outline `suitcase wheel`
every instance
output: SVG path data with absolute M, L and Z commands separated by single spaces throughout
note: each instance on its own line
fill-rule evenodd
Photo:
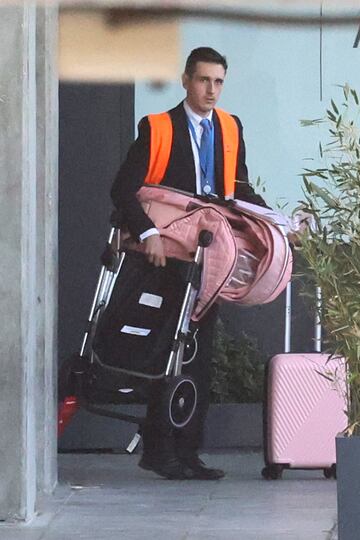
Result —
M 283 466 L 279 464 L 271 464 L 273 465 L 269 465 L 262 469 L 262 476 L 267 480 L 274 480 L 281 479 L 283 470 Z
M 186 375 L 179 375 L 168 380 L 166 390 L 164 396 L 165 400 L 164 404 L 167 410 L 165 418 L 170 427 L 181 428 L 185 427 L 190 421 L 195 411 L 197 402 L 197 391 L 196 386 L 192 378 Z
M 323 471 L 324 477 L 327 479 L 335 479 L 337 478 L 336 471 L 336 464 L 333 464 L 332 466 L 328 468 L 324 468 Z

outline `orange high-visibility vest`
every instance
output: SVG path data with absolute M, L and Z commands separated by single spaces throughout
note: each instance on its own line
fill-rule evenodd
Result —
M 148 171 L 145 179 L 145 183 L 160 184 L 164 178 L 170 157 L 173 138 L 173 128 L 171 118 L 168 112 L 157 114 L 149 114 L 148 118 L 150 126 L 150 155 Z M 237 159 L 239 147 L 239 133 L 237 124 L 235 120 L 231 115 L 220 109 L 215 109 L 219 119 L 222 133 L 224 162 L 224 194 L 225 198 L 232 198 L 234 195 L 237 164 Z

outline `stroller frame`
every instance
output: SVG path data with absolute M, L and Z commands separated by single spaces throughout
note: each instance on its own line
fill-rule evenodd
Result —
M 145 418 L 111 410 L 91 402 L 86 397 L 83 390 L 83 385 L 87 370 L 92 363 L 96 361 L 92 348 L 92 344 L 98 321 L 109 303 L 116 281 L 119 276 L 126 254 L 121 245 L 121 236 L 122 216 L 118 210 L 112 213 L 110 221 L 111 229 L 106 245 L 101 257 L 102 266 L 100 272 L 79 353 L 71 356 L 71 371 L 67 374 L 74 377 L 75 387 L 75 395 L 64 399 L 62 411 L 59 411 L 59 435 L 63 432 L 72 415 L 79 406 L 92 413 L 102 416 L 138 424 L 140 426 L 144 423 Z M 185 282 L 185 291 L 165 371 L 167 410 L 167 417 L 172 427 L 182 428 L 190 421 L 196 409 L 197 397 L 197 388 L 191 377 L 182 375 L 183 364 L 190 363 L 184 360 L 184 354 L 189 343 L 190 323 L 201 281 L 201 273 L 204 251 L 212 242 L 212 233 L 203 229 L 199 234 L 197 246 L 193 261 L 189 262 L 188 270 Z M 189 389 L 192 401 L 190 411 L 181 422 L 174 422 L 173 407 L 176 408 L 178 416 L 185 404 L 186 395 L 189 396 Z M 138 431 L 128 448 L 129 452 L 133 451 L 140 439 Z M 73 411 L 71 415 L 66 413 L 66 399 L 68 399 Z M 119 368 L 107 366 L 105 367 L 116 372 Z M 197 350 L 196 333 L 193 337 Z

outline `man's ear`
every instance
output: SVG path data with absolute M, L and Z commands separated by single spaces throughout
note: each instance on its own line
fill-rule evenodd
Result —
M 189 77 L 186 73 L 183 73 L 182 76 L 182 85 L 185 90 L 187 90 L 188 83 Z

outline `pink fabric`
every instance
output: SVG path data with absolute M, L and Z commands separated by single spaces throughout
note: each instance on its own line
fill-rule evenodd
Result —
M 204 202 L 185 193 L 172 189 L 159 186 L 143 186 L 138 193 L 138 197 L 145 211 L 153 221 L 164 239 L 166 255 L 190 261 L 196 249 L 198 234 L 203 229 L 210 230 L 214 236 L 214 241 L 205 251 L 202 285 L 199 294 L 199 298 L 193 318 L 198 320 L 216 299 L 221 299 L 247 305 L 255 305 L 273 301 L 282 291 L 291 277 L 292 263 L 291 253 L 280 216 L 271 210 L 240 201 L 234 201 L 231 207 Z M 236 275 L 237 256 L 244 249 L 259 261 L 254 262 L 255 275 L 251 283 L 235 287 L 228 285 Z

